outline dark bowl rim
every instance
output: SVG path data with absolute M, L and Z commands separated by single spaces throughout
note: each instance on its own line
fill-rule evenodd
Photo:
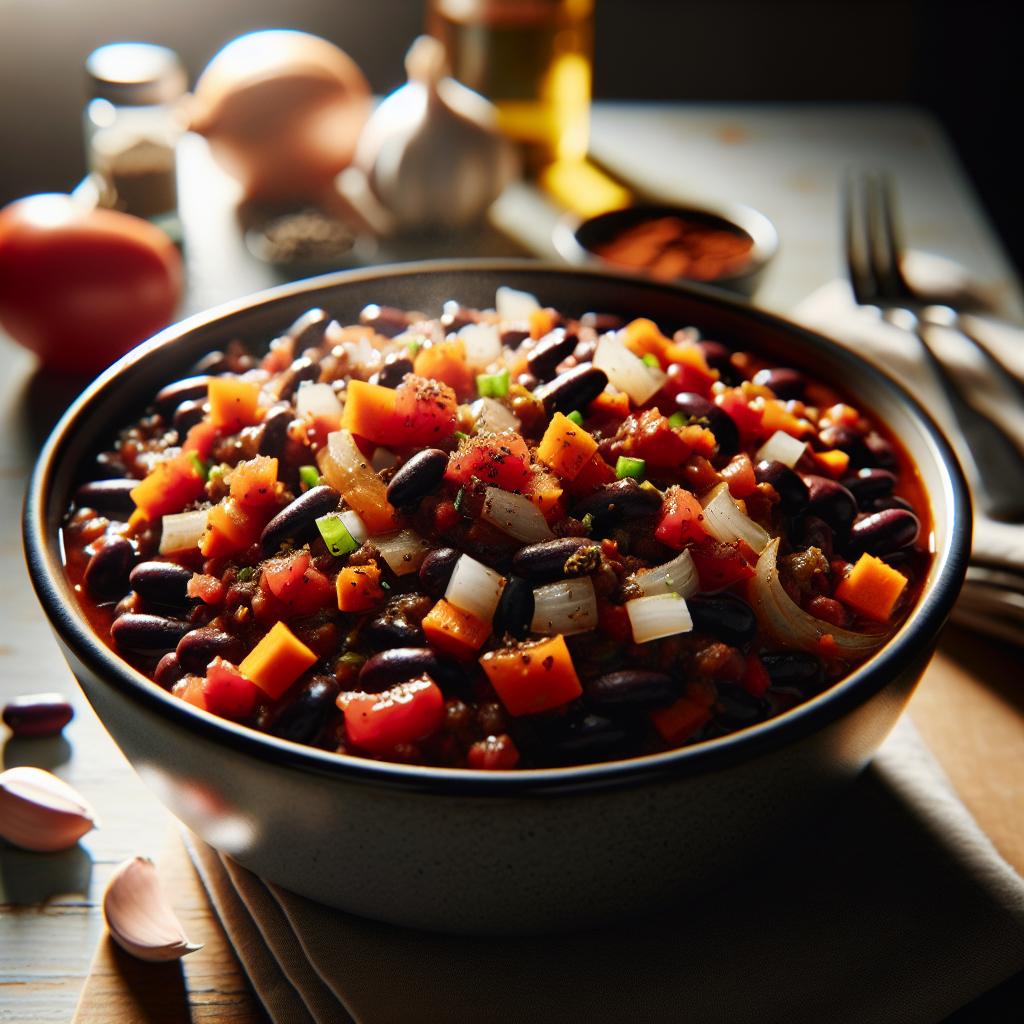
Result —
M 971 509 L 966 484 L 954 454 L 930 415 L 893 379 L 843 346 L 774 314 L 757 309 L 740 298 L 690 283 L 663 283 L 586 268 L 510 259 L 456 259 L 423 261 L 344 271 L 290 283 L 234 300 L 176 323 L 135 348 L 98 377 L 67 410 L 42 448 L 30 478 L 23 513 L 23 537 L 30 578 L 53 629 L 70 652 L 105 685 L 152 712 L 218 743 L 226 743 L 240 752 L 290 768 L 347 782 L 400 790 L 492 798 L 625 788 L 726 768 L 794 742 L 836 720 L 884 688 L 896 676 L 913 665 L 922 648 L 931 648 L 955 601 L 966 570 L 971 534 Z M 577 766 L 497 772 L 404 765 L 327 752 L 274 737 L 202 711 L 168 693 L 124 661 L 103 643 L 76 606 L 63 573 L 57 544 L 49 541 L 46 517 L 52 467 L 58 463 L 69 434 L 121 372 L 194 331 L 263 306 L 355 282 L 421 275 L 472 273 L 532 273 L 565 278 L 575 276 L 617 285 L 680 293 L 799 337 L 812 348 L 823 346 L 899 396 L 922 426 L 951 492 L 946 555 L 898 637 L 835 686 L 779 716 L 751 728 L 688 747 L 628 759 Z

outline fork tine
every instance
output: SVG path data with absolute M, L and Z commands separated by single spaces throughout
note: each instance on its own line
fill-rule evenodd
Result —
M 871 236 L 865 231 L 865 222 L 859 207 L 857 180 L 853 172 L 849 170 L 844 177 L 841 192 L 843 219 L 843 237 L 847 274 L 855 301 L 859 305 L 871 305 L 876 291 L 868 249 L 867 239 Z
M 890 174 L 880 173 L 873 178 L 877 220 L 876 257 L 878 261 L 876 272 L 887 294 L 894 298 L 910 298 L 911 293 L 903 274 L 902 267 L 903 245 L 896 213 L 895 185 Z

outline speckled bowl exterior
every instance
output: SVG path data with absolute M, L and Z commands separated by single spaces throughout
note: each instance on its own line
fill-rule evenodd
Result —
M 963 579 L 971 534 L 967 491 L 954 457 L 932 421 L 905 391 L 849 351 L 800 328 L 709 290 L 514 261 L 459 261 L 355 271 L 292 284 L 190 319 L 165 331 L 121 360 L 87 390 L 58 425 L 41 455 L 27 495 L 24 525 L 27 558 L 35 588 L 73 671 L 104 724 L 141 775 L 176 815 L 200 836 L 265 878 L 313 899 L 365 916 L 408 926 L 451 932 L 511 933 L 576 927 L 643 912 L 698 893 L 742 870 L 864 767 L 898 717 L 926 665 Z M 344 322 L 372 302 L 437 313 L 446 299 L 488 307 L 499 284 L 520 288 L 573 315 L 592 309 L 651 317 L 667 329 L 694 323 L 709 336 L 754 348 L 836 383 L 872 409 L 894 430 L 916 462 L 932 504 L 935 556 L 921 599 L 893 640 L 840 684 L 784 715 L 741 732 L 686 749 L 602 765 L 496 773 L 387 764 L 312 750 L 222 720 L 173 697 L 126 664 L 90 629 L 62 572 L 58 529 L 83 465 L 164 384 L 185 374 L 196 359 L 234 337 L 264 345 L 310 306 L 322 306 Z

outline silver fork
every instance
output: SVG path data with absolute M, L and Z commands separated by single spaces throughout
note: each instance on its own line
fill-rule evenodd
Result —
M 887 320 L 915 335 L 921 343 L 922 351 L 945 395 L 962 436 L 953 439 L 979 508 L 991 518 L 1013 522 L 1024 520 L 1024 455 L 1003 429 L 968 402 L 936 355 L 928 336 L 928 325 L 922 318 L 923 308 L 904 278 L 901 267 L 902 250 L 895 218 L 893 188 L 887 175 L 869 174 L 858 180 L 849 175 L 844 183 L 843 220 L 846 266 L 855 301 L 860 305 L 877 307 Z M 960 330 L 973 345 L 978 340 Z

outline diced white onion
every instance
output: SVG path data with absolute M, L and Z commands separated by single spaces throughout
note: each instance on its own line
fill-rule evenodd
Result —
M 728 485 L 722 482 L 700 498 L 704 516 L 704 526 L 715 538 L 724 543 L 733 543 L 741 539 L 756 553 L 760 553 L 769 542 L 770 537 L 768 533 L 739 509 L 729 492 Z
M 368 531 L 365 524 L 358 514 L 353 510 L 346 510 L 339 513 L 339 517 L 347 529 L 354 540 L 360 545 L 366 542 L 368 535 Z
M 521 428 L 521 420 L 499 400 L 489 397 L 477 399 L 470 407 L 477 431 L 481 432 L 498 433 L 510 430 L 517 431 Z
M 777 430 L 759 449 L 756 454 L 755 462 L 766 460 L 780 462 L 792 469 L 802 457 L 806 448 L 806 443 L 781 430 Z
M 670 561 L 647 572 L 635 574 L 634 581 L 645 597 L 669 593 L 674 593 L 684 598 L 690 597 L 698 591 L 699 580 L 696 568 L 689 550 L 684 550 Z
M 371 466 L 377 472 L 391 467 L 397 462 L 398 456 L 393 452 L 388 449 L 381 447 L 377 447 L 371 460 Z
M 464 343 L 466 363 L 473 369 L 482 370 L 502 355 L 502 345 L 498 329 L 491 323 L 473 323 L 465 326 L 458 332 L 458 336 Z
M 525 543 L 531 543 L 552 539 L 554 534 L 541 512 L 528 497 L 493 487 L 487 487 L 481 517 L 505 533 Z
M 403 530 L 395 534 L 375 538 L 373 542 L 374 546 L 394 573 L 400 576 L 418 571 L 429 549 L 428 543 L 412 530 Z
M 568 635 L 595 629 L 598 623 L 597 601 L 592 581 L 588 576 L 551 583 L 534 589 L 534 614 L 531 626 L 532 632 L 549 635 L 561 634 Z
M 528 320 L 531 313 L 541 308 L 539 301 L 533 294 L 503 286 L 497 289 L 496 293 L 495 308 L 501 320 L 509 322 L 523 322 Z
M 296 413 L 299 418 L 324 419 L 332 422 L 336 425 L 340 422 L 343 412 L 343 408 L 332 387 L 326 383 L 315 383 L 305 382 L 299 387 L 295 401 Z
M 625 607 L 630 620 L 634 641 L 639 644 L 691 631 L 694 626 L 685 600 L 674 593 L 665 593 L 634 599 L 626 602 Z
M 643 404 L 660 389 L 665 379 L 665 374 L 659 370 L 657 374 L 652 373 L 653 368 L 649 366 L 628 349 L 616 333 L 607 333 L 599 339 L 593 359 L 593 365 L 605 372 L 610 382 L 628 395 L 635 404 Z
M 483 621 L 488 622 L 492 620 L 505 583 L 504 577 L 466 554 L 462 554 L 455 565 L 444 596 L 449 603 Z
M 162 516 L 161 537 L 159 553 L 166 554 L 193 548 L 197 546 L 206 528 L 209 509 L 200 510 Z

